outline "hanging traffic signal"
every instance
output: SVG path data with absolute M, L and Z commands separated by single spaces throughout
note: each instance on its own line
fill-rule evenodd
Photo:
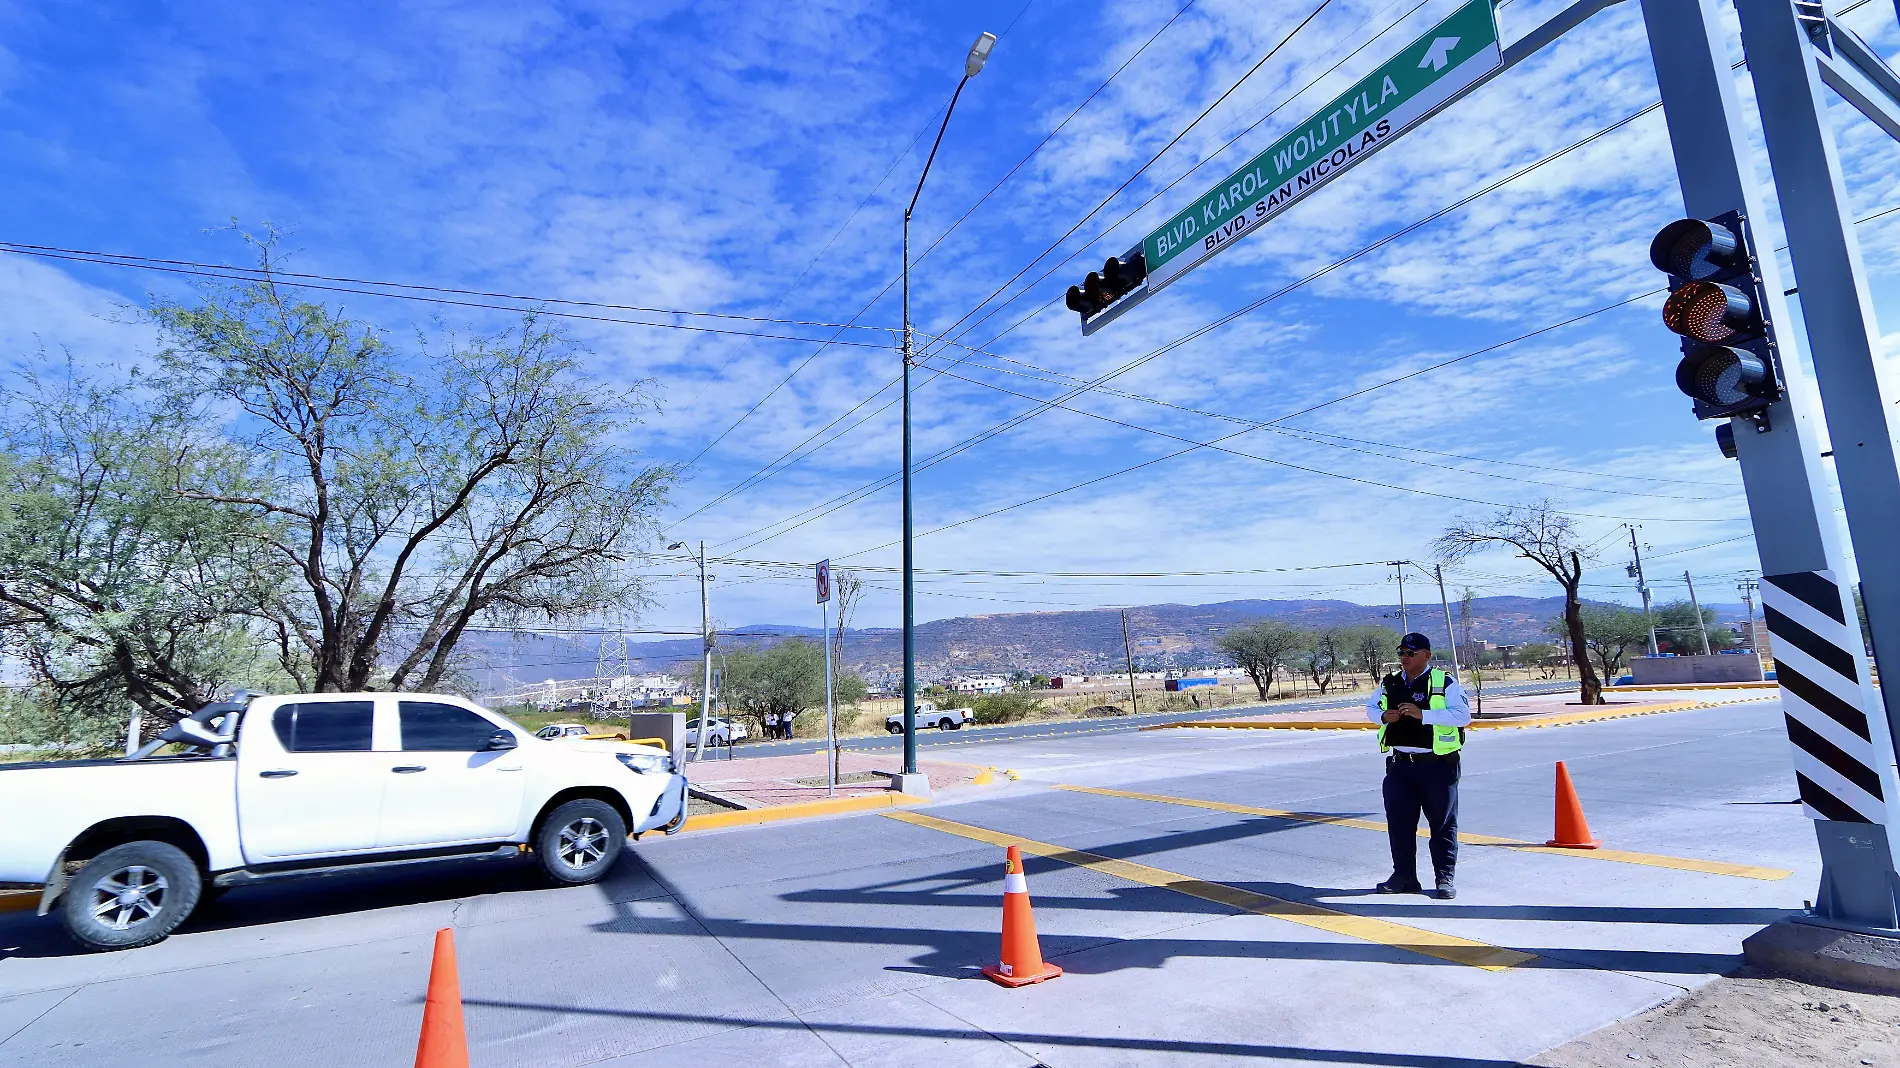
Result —
M 1759 414 L 1783 396 L 1773 336 L 1744 218 L 1732 211 L 1712 219 L 1681 219 L 1663 228 L 1652 241 L 1650 257 L 1655 266 L 1670 276 L 1671 293 L 1663 308 L 1664 325 L 1684 339 L 1676 377 L 1678 388 L 1694 400 L 1694 413 L 1699 420 L 1755 415 L 1764 430 L 1766 426 Z
M 1142 284 L 1146 280 L 1147 271 L 1144 253 L 1137 249 L 1121 257 L 1109 257 L 1100 272 L 1090 272 L 1081 285 L 1069 287 L 1065 301 L 1069 309 L 1078 313 L 1085 322 Z

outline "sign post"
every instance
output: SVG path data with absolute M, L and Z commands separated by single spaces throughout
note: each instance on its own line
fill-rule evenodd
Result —
M 1142 240 L 1149 295 L 1161 289 L 1447 105 L 1502 66 L 1502 57 L 1491 0 L 1471 0 L 1287 133 Z
M 828 559 L 815 564 L 815 586 L 816 598 L 821 607 L 821 639 L 824 647 L 825 667 L 825 690 L 828 761 L 828 795 L 835 796 L 839 773 L 839 760 L 833 694 L 833 670 L 829 629 L 828 603 L 832 594 Z

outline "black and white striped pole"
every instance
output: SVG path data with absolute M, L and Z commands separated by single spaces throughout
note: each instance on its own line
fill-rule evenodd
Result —
M 1739 459 L 1763 573 L 1762 587 L 1798 787 L 1815 829 L 1823 866 L 1821 888 L 1806 923 L 1900 936 L 1900 884 L 1886 827 L 1895 823 L 1895 752 L 1886 714 L 1875 691 L 1850 590 L 1839 579 L 1845 573 L 1840 534 L 1827 501 L 1820 452 L 1821 392 L 1792 355 L 1792 332 L 1775 335 L 1773 323 L 1788 323 L 1785 284 L 1774 257 L 1753 240 L 1752 221 L 1766 218 L 1716 0 L 1641 0 L 1688 218 L 1659 234 L 1651 257 L 1671 275 L 1673 291 L 1664 314 L 1670 328 L 1687 338 L 1677 383 L 1694 398 L 1697 417 L 1723 420 L 1717 432 L 1724 451 Z M 1790 0 L 1738 0 L 1746 36 L 1756 9 L 1790 5 Z M 1790 187 L 1777 157 L 1783 209 L 1808 190 Z M 1762 100 L 1773 96 L 1750 45 L 1750 65 Z M 1837 454 L 1845 436 L 1833 426 Z

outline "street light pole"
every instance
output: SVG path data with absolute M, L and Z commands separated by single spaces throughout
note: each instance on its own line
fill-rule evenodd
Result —
M 910 320 L 910 257 L 909 226 L 924 184 L 960 95 L 969 79 L 981 71 L 997 38 L 987 32 L 980 34 L 966 58 L 966 70 L 946 108 L 943 121 L 903 217 L 902 256 L 902 532 L 902 575 L 904 746 L 902 769 L 893 786 L 901 792 L 928 795 L 928 782 L 916 765 L 916 679 L 915 660 L 911 381 L 914 352 L 913 333 Z

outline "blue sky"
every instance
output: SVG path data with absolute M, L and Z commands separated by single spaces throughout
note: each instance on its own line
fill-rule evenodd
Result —
M 895 351 L 900 212 L 977 31 L 1000 34 L 989 67 L 965 91 L 914 220 L 914 321 L 930 341 L 915 397 L 920 458 L 967 440 L 1073 385 L 1154 351 L 1651 104 L 1656 93 L 1636 4 L 1619 5 L 1302 202 L 1107 330 L 1083 339 L 1061 293 L 1449 11 L 1452 0 L 1335 0 L 1095 217 L 1005 287 L 1290 32 L 1315 4 L 967 0 L 954 4 L 641 2 L 633 5 L 0 5 L 0 240 L 189 260 L 245 263 L 228 222 L 286 227 L 295 270 L 489 291 L 883 328 L 838 332 L 851 348 L 573 320 L 604 381 L 652 380 L 663 408 L 627 438 L 655 460 L 688 463 L 664 534 L 744 559 L 894 568 L 899 509 L 894 488 L 826 508 L 896 470 Z M 1651 298 L 1544 330 L 1658 287 L 1646 241 L 1681 209 L 1660 112 L 1651 112 L 1374 251 L 1153 359 L 1057 409 L 922 470 L 918 485 L 918 567 L 934 571 L 1163 573 L 1151 578 L 925 574 L 920 616 L 1266 596 L 1393 601 L 1390 568 L 1326 566 L 1426 556 L 1450 517 L 1550 496 L 1601 546 L 1593 594 L 1628 599 L 1622 521 L 1640 522 L 1658 577 L 1692 567 L 1704 598 L 1732 600 L 1733 576 L 1756 565 L 1737 473 L 1671 382 L 1677 353 Z M 184 284 L 160 274 L 0 256 L 0 356 L 19 363 L 66 349 L 87 366 L 124 367 L 152 345 L 122 306 Z M 807 577 L 787 570 L 719 565 L 714 615 L 727 623 L 814 621 Z M 1848 109 L 1836 107 L 1857 215 L 1900 206 L 1900 150 Z M 1900 213 L 1860 228 L 1891 355 L 1900 355 Z M 358 295 L 330 297 L 399 336 L 447 324 L 497 327 L 495 313 Z M 655 562 L 648 626 L 697 625 L 696 591 L 680 567 Z M 1481 594 L 1554 592 L 1521 562 L 1493 555 L 1452 573 Z M 1844 16 L 1886 56 L 1900 53 L 1892 5 L 1876 0 Z M 860 624 L 896 622 L 895 575 L 871 569 Z M 1507 42 L 1563 6 L 1555 0 L 1507 0 L 1498 17 Z M 1199 442 L 1323 404 L 1276 427 L 1104 479 Z M 1481 354 L 1392 387 L 1385 380 L 1479 349 Z M 712 504 L 788 452 L 800 458 Z

